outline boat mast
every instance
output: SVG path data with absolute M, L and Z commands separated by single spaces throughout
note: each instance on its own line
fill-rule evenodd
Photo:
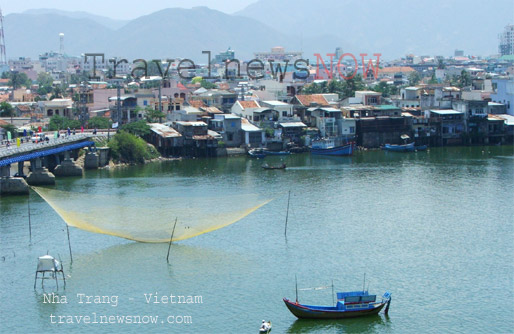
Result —
M 286 214 L 285 227 L 285 231 L 284 235 L 287 236 L 287 230 L 288 216 L 290 200 L 290 195 L 291 191 L 289 189 L 288 196 L 287 209 Z
M 298 291 L 297 280 L 297 276 L 295 273 L 295 281 L 296 297 L 296 302 L 298 305 Z

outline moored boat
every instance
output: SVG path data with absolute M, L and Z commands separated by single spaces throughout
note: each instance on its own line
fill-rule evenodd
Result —
M 301 304 L 297 301 L 293 302 L 285 298 L 283 300 L 287 307 L 293 315 L 300 319 L 338 319 L 351 318 L 378 314 L 385 306 L 385 314 L 387 314 L 391 300 L 390 293 L 386 292 L 382 297 L 382 301 L 376 302 L 376 295 L 369 295 L 367 291 L 352 291 L 350 292 L 337 292 L 337 301 L 335 306 L 318 306 Z
M 408 144 L 399 145 L 393 144 L 386 144 L 383 146 L 383 150 L 399 152 L 411 152 L 415 150 L 415 144 L 416 143 L 412 142 Z
M 260 328 L 259 329 L 259 333 L 270 333 L 272 329 L 272 326 L 271 321 L 267 321 L 263 320 Z
M 325 138 L 313 142 L 311 148 L 311 154 L 318 155 L 348 156 L 352 155 L 355 148 L 355 144 L 353 142 L 349 142 L 344 144 L 338 145 L 336 144 L 336 140 L 332 138 Z
M 252 149 L 248 151 L 248 153 L 251 157 L 256 158 L 264 158 L 266 155 L 265 151 L 262 149 L 256 148 L 258 149 Z
M 265 154 L 268 155 L 278 155 L 280 156 L 285 155 L 289 155 L 292 153 L 289 151 L 265 151 Z

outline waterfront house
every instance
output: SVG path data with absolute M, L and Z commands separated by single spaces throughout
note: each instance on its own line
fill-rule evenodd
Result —
M 314 124 L 319 130 L 322 137 L 328 137 L 337 136 L 341 135 L 341 130 L 338 126 L 338 122 L 342 117 L 342 113 L 340 109 L 329 107 L 313 107 L 306 109 L 310 112 L 311 118 L 314 122 Z
M 236 101 L 231 109 L 231 113 L 245 118 L 257 124 L 257 122 L 278 120 L 278 112 L 271 108 L 261 107 L 257 101 L 251 100 L 245 101 Z
M 215 114 L 214 118 L 210 119 L 208 129 L 217 132 L 222 136 L 222 140 L 227 147 L 239 147 L 243 142 L 243 137 L 242 124 L 241 117 L 231 114 Z
M 278 125 L 282 132 L 281 133 L 282 139 L 287 139 L 292 142 L 298 144 L 304 144 L 302 143 L 301 142 L 301 138 L 304 134 L 304 129 L 308 128 L 307 127 L 304 123 L 300 122 L 282 122 Z
M 194 122 L 177 121 L 170 124 L 183 136 L 183 147 L 182 154 L 186 156 L 216 156 L 216 151 L 218 144 L 218 139 L 211 134 L 209 134 L 208 126 L 205 122 L 193 121 Z
M 403 144 L 400 137 L 405 134 L 411 136 L 412 122 L 412 117 L 392 116 L 375 116 L 373 117 L 363 117 L 356 119 L 356 129 L 357 145 L 369 148 L 377 148 L 387 143 L 392 144 Z
M 243 143 L 249 147 L 255 148 L 256 147 L 260 147 L 264 146 L 266 142 L 265 133 L 262 129 L 250 123 L 250 121 L 244 118 L 241 118 L 241 129 L 243 133 Z
M 184 143 L 182 135 L 177 131 L 168 125 L 157 123 L 149 123 L 151 130 L 150 134 L 145 137 L 146 141 L 154 145 L 161 155 L 166 157 L 173 156 L 177 156 L 181 154 Z
M 213 106 L 218 108 L 223 111 L 228 113 L 233 105 L 237 99 L 237 93 L 225 90 L 209 89 L 211 90 L 203 90 L 200 92 L 194 92 L 194 94 L 190 96 L 190 101 L 203 101 L 204 105 L 209 107 Z
M 511 76 L 510 78 L 504 77 L 492 79 L 492 85 L 493 91 L 490 95 L 491 101 L 494 102 L 505 104 L 507 109 L 506 113 L 514 116 L 514 80 Z
M 431 137 L 431 146 L 459 145 L 463 143 L 463 135 L 465 131 L 465 121 L 463 112 L 454 110 L 442 110 L 432 109 L 426 111 L 425 117 L 430 117 L 431 133 L 435 134 Z
M 313 94 L 311 95 L 296 95 L 291 99 L 291 103 L 293 107 L 294 114 L 300 117 L 301 121 L 310 126 L 315 126 L 315 120 L 311 118 L 310 111 L 307 109 L 314 107 L 332 107 L 337 106 L 337 103 L 329 102 L 329 100 L 332 101 L 331 97 L 325 95 L 338 95 L 336 94 Z

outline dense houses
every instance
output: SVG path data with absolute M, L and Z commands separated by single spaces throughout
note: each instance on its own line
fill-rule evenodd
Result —
M 9 61 L 11 72 L 5 72 L 0 82 L 0 100 L 13 106 L 10 116 L 3 112 L 1 121 L 4 127 L 10 124 L 24 130 L 46 125 L 52 117 L 58 116 L 78 120 L 85 126 L 94 118 L 106 118 L 119 128 L 128 123 L 145 120 L 151 125 L 151 133 L 144 138 L 155 145 L 164 155 L 215 156 L 231 150 L 270 146 L 280 149 L 296 146 L 305 146 L 318 137 L 343 137 L 365 148 L 377 148 L 387 143 L 400 143 L 406 135 L 417 143 L 433 146 L 513 143 L 514 117 L 514 59 L 508 54 L 485 58 L 464 55 L 459 49 L 453 57 L 407 55 L 401 59 L 374 64 L 379 70 L 364 72 L 365 65 L 359 62 L 359 68 L 351 68 L 352 63 L 332 64 L 327 60 L 328 69 L 321 71 L 318 64 L 306 66 L 302 71 L 289 64 L 302 58 L 302 53 L 275 46 L 270 52 L 256 52 L 254 57 L 265 64 L 258 79 L 246 66 L 235 67 L 235 51 L 230 49 L 217 55 L 211 68 L 201 64 L 188 69 L 186 79 L 176 63 L 159 62 L 168 75 L 162 78 L 158 72 L 137 78 L 132 71 L 134 65 L 128 62 L 118 68 L 114 77 L 112 63 L 105 58 L 92 67 L 91 59 L 72 57 L 53 52 L 45 53 L 36 60 L 21 58 Z M 15 87 L 11 76 L 25 74 L 26 80 Z M 348 79 L 345 73 L 359 73 L 358 77 Z M 6 130 L 1 130 L 0 139 L 5 140 Z M 342 54 L 342 49 L 337 47 L 336 54 Z M 281 66 L 283 73 L 277 71 L 277 65 Z

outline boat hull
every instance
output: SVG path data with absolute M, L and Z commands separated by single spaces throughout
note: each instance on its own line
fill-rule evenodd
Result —
M 323 155 L 342 156 L 348 156 L 353 154 L 354 149 L 354 145 L 352 144 L 347 144 L 345 145 L 339 146 L 331 148 L 311 148 L 311 154 L 318 155 Z
M 412 143 L 403 145 L 399 145 L 385 144 L 383 148 L 384 150 L 398 152 L 413 152 L 415 149 L 414 142 Z
M 265 154 L 267 155 L 271 155 L 274 156 L 272 155 L 280 156 L 289 155 L 292 153 L 288 151 L 281 151 L 277 152 L 273 151 L 266 151 Z
M 361 310 L 355 310 L 350 311 L 346 310 L 327 310 L 313 309 L 305 305 L 294 303 L 285 298 L 283 300 L 287 307 L 293 315 L 300 319 L 340 319 L 351 318 L 374 315 L 378 314 L 387 303 L 378 303 L 377 306 L 369 309 Z

